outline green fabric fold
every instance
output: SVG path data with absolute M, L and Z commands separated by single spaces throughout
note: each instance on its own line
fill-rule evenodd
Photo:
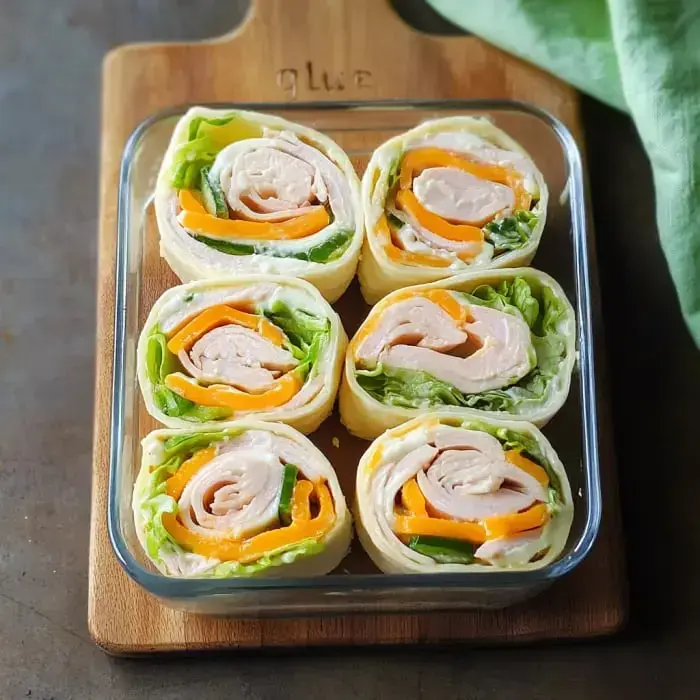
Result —
M 430 5 L 449 20 L 502 49 L 533 63 L 611 106 L 628 111 L 633 118 L 651 163 L 656 193 L 657 222 L 661 244 L 679 297 L 682 312 L 696 343 L 700 346 L 700 217 L 695 213 L 700 201 L 700 2 L 696 0 L 492 0 L 486 2 L 470 2 L 463 0 L 427 0 Z

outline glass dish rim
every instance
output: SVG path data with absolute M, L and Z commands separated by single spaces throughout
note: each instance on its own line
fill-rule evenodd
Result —
M 597 424 L 595 363 L 594 359 L 584 181 L 581 154 L 570 130 L 558 119 L 543 109 L 525 102 L 505 99 L 471 99 L 415 100 L 392 99 L 371 101 L 241 102 L 202 103 L 197 105 L 217 109 L 237 109 L 267 112 L 316 110 L 329 111 L 433 109 L 444 110 L 521 112 L 540 119 L 555 133 L 562 147 L 568 168 L 567 181 L 574 255 L 578 361 L 584 477 L 587 510 L 585 523 L 579 539 L 565 556 L 537 570 L 422 574 L 335 574 L 314 578 L 239 578 L 219 579 L 170 577 L 145 569 L 131 553 L 121 532 L 119 508 L 118 477 L 124 436 L 126 364 L 126 337 L 129 219 L 128 214 L 132 164 L 141 139 L 152 125 L 167 118 L 184 114 L 194 104 L 182 104 L 161 110 L 144 119 L 131 134 L 125 146 L 120 167 L 117 218 L 114 333 L 109 462 L 108 505 L 108 532 L 113 549 L 120 564 L 130 577 L 153 594 L 167 598 L 192 599 L 210 595 L 278 591 L 311 590 L 321 593 L 334 593 L 417 588 L 424 589 L 447 588 L 532 588 L 556 580 L 576 568 L 589 553 L 598 535 L 602 512 L 602 503 Z

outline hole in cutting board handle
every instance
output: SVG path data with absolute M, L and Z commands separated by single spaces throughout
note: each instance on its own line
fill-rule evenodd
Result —
M 367 14 L 369 22 L 370 13 L 376 14 L 388 12 L 392 14 L 409 28 L 424 34 L 439 36 L 464 36 L 470 34 L 443 17 L 437 12 L 424 0 L 331 0 L 335 4 L 349 3 L 354 12 Z M 242 20 L 230 29 L 228 34 L 233 34 L 244 28 L 247 18 L 254 17 L 256 21 L 269 21 L 278 9 L 274 7 L 278 0 L 251 0 L 247 3 L 243 0 L 238 0 L 240 5 L 247 4 L 247 9 L 242 15 Z M 286 0 L 295 4 L 294 11 L 301 10 L 306 6 L 324 0 Z
M 424 0 L 390 0 L 390 6 L 403 21 L 414 30 L 427 34 L 439 36 L 466 36 L 467 32 L 443 17 L 438 13 Z

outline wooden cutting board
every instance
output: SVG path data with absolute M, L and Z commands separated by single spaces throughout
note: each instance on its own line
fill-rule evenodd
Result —
M 189 103 L 244 101 L 367 100 L 393 98 L 509 98 L 533 103 L 560 118 L 581 142 L 578 93 L 554 78 L 471 37 L 434 37 L 413 31 L 396 16 L 386 0 L 254 0 L 242 27 L 220 38 L 198 43 L 129 45 L 112 51 L 105 59 L 103 77 L 95 419 L 88 620 L 94 642 L 113 654 L 132 654 L 178 650 L 354 644 L 388 644 L 463 641 L 490 643 L 606 635 L 620 628 L 626 615 L 626 594 L 612 438 L 607 402 L 601 401 L 601 458 L 604 498 L 603 526 L 593 552 L 576 571 L 538 599 L 506 610 L 381 616 L 357 615 L 327 618 L 240 621 L 191 615 L 165 608 L 128 578 L 116 560 L 109 541 L 106 516 L 109 461 L 109 433 L 112 369 L 118 176 L 124 144 L 140 121 L 163 108 Z M 595 308 L 595 338 L 602 340 L 599 308 Z M 600 366 L 601 395 L 606 396 L 605 368 Z M 593 267 L 593 288 L 597 289 L 596 271 Z M 599 347 L 598 365 L 605 356 Z

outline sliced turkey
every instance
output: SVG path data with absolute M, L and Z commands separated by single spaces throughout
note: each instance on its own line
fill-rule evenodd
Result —
M 505 460 L 502 446 L 496 438 L 485 432 L 442 426 L 428 431 L 425 443 L 412 450 L 393 465 L 387 483 L 387 492 L 396 494 L 407 480 L 415 477 L 430 511 L 440 517 L 463 521 L 480 521 L 487 518 L 512 514 L 526 509 L 535 503 L 547 501 L 547 490 L 530 474 Z M 393 500 L 387 502 L 393 507 Z
M 211 176 L 217 178 L 231 210 L 240 217 L 253 221 L 279 221 L 306 214 L 328 203 L 337 222 L 344 225 L 353 225 L 352 189 L 340 169 L 318 149 L 303 142 L 292 132 L 280 132 L 263 138 L 249 139 L 231 144 L 220 151 L 213 166 Z
M 369 367 L 375 366 L 386 348 L 393 345 L 405 343 L 434 350 L 448 351 L 466 342 L 468 334 L 456 326 L 454 319 L 439 306 L 428 299 L 420 296 L 414 296 L 391 305 L 383 314 L 380 322 L 376 329 L 368 335 L 358 347 L 356 353 L 357 360 Z
M 185 487 L 178 503 L 180 518 L 184 526 L 193 532 L 206 536 L 216 535 L 227 538 L 237 539 L 259 533 L 276 523 L 278 519 L 278 509 L 284 465 L 276 454 L 248 448 L 244 449 L 234 449 L 219 455 L 203 466 L 190 480 Z
M 290 352 L 268 341 L 253 330 L 235 324 L 231 324 L 212 329 L 197 340 L 189 351 L 182 350 L 178 355 L 185 369 L 195 378 L 206 383 L 227 384 L 251 393 L 261 392 L 271 388 L 280 373 L 288 371 L 297 366 L 298 362 Z
M 538 501 L 547 501 L 546 489 L 532 475 L 505 460 L 503 448 L 497 439 L 485 432 L 441 426 L 428 432 L 425 444 L 418 446 L 400 459 L 392 468 L 387 487 L 388 491 L 396 493 L 403 484 L 414 476 L 430 510 L 441 517 L 464 521 L 477 521 L 518 512 L 526 509 Z
M 324 465 L 317 454 L 305 445 L 268 431 L 249 430 L 240 436 L 224 442 L 217 448 L 217 454 L 194 474 L 185 487 L 178 502 L 179 516 L 184 526 L 197 534 L 237 539 L 252 536 L 278 524 L 278 510 L 285 464 L 292 463 L 300 469 L 301 475 L 315 482 L 324 474 Z
M 278 221 L 309 212 L 314 209 L 311 200 L 323 202 L 327 199 L 327 193 L 320 174 L 314 167 L 302 160 L 282 151 L 268 147 L 263 147 L 256 150 L 242 153 L 235 160 L 231 171 L 225 170 L 224 183 L 228 182 L 227 199 L 233 209 L 247 218 L 270 221 Z
M 508 386 L 526 375 L 532 367 L 534 357 L 529 328 L 523 320 L 515 316 L 486 307 L 475 305 L 470 306 L 471 319 L 458 328 L 453 319 L 438 305 L 422 297 L 415 297 L 393 304 L 383 315 L 380 324 L 359 346 L 356 352 L 356 361 L 369 369 L 380 363 L 389 368 L 422 371 L 450 384 L 465 394 L 479 393 Z
M 538 501 L 546 501 L 546 492 L 537 480 L 526 472 L 505 461 L 502 455 L 496 459 L 476 449 L 443 450 L 427 470 L 418 472 L 417 477 L 418 484 L 427 501 L 435 512 L 444 517 L 468 521 L 482 520 L 487 518 L 515 513 L 526 509 Z
M 491 259 L 493 252 L 493 245 L 483 241 L 453 241 L 436 234 L 420 224 L 414 217 L 404 211 L 399 217 L 401 220 L 406 219 L 407 223 L 399 231 L 398 238 L 404 245 L 404 249 L 410 249 L 410 245 L 405 244 L 413 237 L 434 250 L 442 250 L 469 258 L 480 258 Z
M 511 188 L 501 184 L 481 179 L 470 173 L 455 168 L 445 167 L 435 167 L 426 169 L 413 180 L 413 193 L 424 208 L 450 222 L 463 223 L 480 226 L 498 214 L 507 216 L 514 206 L 515 196 Z
M 221 454 L 225 453 L 251 450 L 260 454 L 271 453 L 277 456 L 285 463 L 291 463 L 298 467 L 304 476 L 311 481 L 317 481 L 324 476 L 326 470 L 324 465 L 325 461 L 321 454 L 308 443 L 302 443 L 277 434 L 267 430 L 247 430 L 245 433 L 223 443 L 220 449 Z
M 429 431 L 429 440 L 438 450 L 454 449 L 477 450 L 493 460 L 501 458 L 503 450 L 499 442 L 487 433 L 450 426 L 441 425 Z

